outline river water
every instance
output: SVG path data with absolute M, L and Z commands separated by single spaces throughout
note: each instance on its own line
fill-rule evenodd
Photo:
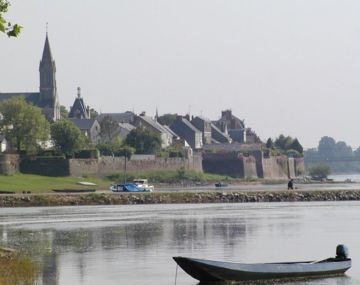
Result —
M 20 249 L 42 265 L 42 270 L 37 283 L 45 285 L 100 284 L 169 285 L 175 283 L 176 266 L 171 257 L 179 255 L 210 259 L 253 263 L 258 262 L 292 261 L 318 259 L 335 255 L 336 244 L 342 243 L 348 246 L 354 265 L 343 277 L 291 282 L 284 284 L 333 285 L 345 285 L 360 284 L 360 202 L 299 202 L 294 203 L 214 204 L 104 206 L 0 209 L 0 245 Z M 194 285 L 199 283 L 179 269 L 177 276 L 177 285 Z

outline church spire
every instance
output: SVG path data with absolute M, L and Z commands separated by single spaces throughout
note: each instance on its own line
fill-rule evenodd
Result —
M 43 52 L 42 59 L 40 65 L 52 65 L 50 66 L 55 67 L 55 62 L 53 60 L 48 37 L 48 33 L 46 31 L 46 37 Z

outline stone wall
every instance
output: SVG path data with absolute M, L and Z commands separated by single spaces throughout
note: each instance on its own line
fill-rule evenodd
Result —
M 288 161 L 286 156 L 276 156 L 278 157 L 273 157 L 263 158 L 263 164 L 264 178 L 273 179 L 287 179 L 288 177 Z
M 234 177 L 243 178 L 245 177 L 244 160 L 242 155 L 238 153 L 204 153 L 203 158 L 202 165 L 205 172 L 210 173 L 224 175 L 228 175 Z
M 80 176 L 87 175 L 103 177 L 110 174 L 123 172 L 125 168 L 125 159 L 122 157 L 116 157 L 104 156 L 97 159 L 69 159 L 69 171 L 71 176 Z M 126 167 L 127 172 L 136 172 L 152 170 L 173 170 L 175 171 L 182 167 L 189 170 L 194 170 L 198 172 L 202 172 L 202 157 L 198 155 L 195 155 L 189 159 L 181 158 L 159 158 L 140 160 L 139 159 L 133 160 L 127 160 Z
M 248 156 L 250 157 L 245 157 L 243 158 L 244 168 L 244 178 L 257 178 L 258 176 L 256 160 L 256 158 L 252 156 Z
M 70 175 L 69 168 L 69 161 L 65 159 L 38 159 L 36 160 L 22 160 L 20 163 L 20 172 L 27 174 L 32 174 L 48 176 L 57 177 L 68 176 Z
M 0 174 L 7 175 L 11 175 L 19 171 L 19 156 L 14 154 L 1 154 L 0 157 Z

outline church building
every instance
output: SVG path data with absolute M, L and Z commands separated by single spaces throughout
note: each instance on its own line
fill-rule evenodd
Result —
M 39 68 L 40 76 L 40 85 L 39 92 L 24 92 L 4 93 L 0 93 L 0 100 L 4 100 L 19 96 L 23 97 L 29 103 L 31 103 L 35 106 L 41 108 L 43 113 L 49 121 L 55 121 L 60 119 L 60 106 L 57 93 L 56 80 L 55 73 L 56 75 L 56 68 L 55 61 L 53 60 L 48 37 L 47 33 L 44 47 L 42 57 Z

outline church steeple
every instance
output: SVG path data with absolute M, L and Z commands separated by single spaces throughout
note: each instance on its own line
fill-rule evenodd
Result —
M 55 76 L 56 72 L 56 67 L 55 62 L 52 57 L 48 35 L 46 31 L 46 37 L 42 57 L 39 67 L 40 77 L 40 104 L 46 111 L 46 116 L 52 120 L 60 119 L 59 106 L 57 95 L 56 78 Z

